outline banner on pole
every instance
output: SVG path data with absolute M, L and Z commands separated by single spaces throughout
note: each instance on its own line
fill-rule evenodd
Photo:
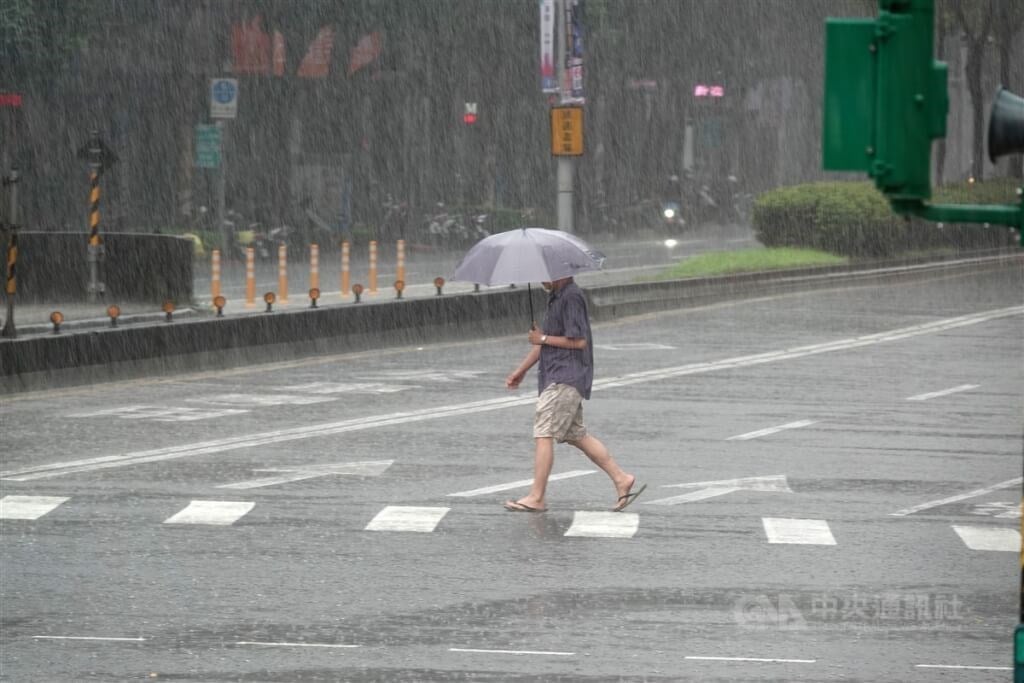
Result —
M 555 61 L 555 0 L 539 0 L 540 14 L 540 65 L 542 93 L 557 93 L 559 89 L 556 76 Z
M 583 13 L 584 5 L 583 0 L 565 0 L 565 80 L 563 94 L 563 103 L 583 104 L 585 102 L 583 86 L 583 61 L 584 47 L 583 24 Z

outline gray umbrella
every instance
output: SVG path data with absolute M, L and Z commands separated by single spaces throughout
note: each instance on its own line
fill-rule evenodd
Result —
M 527 283 L 529 297 L 529 282 L 549 282 L 574 275 L 579 272 L 600 269 L 605 259 L 605 255 L 574 235 L 562 231 L 533 227 L 523 227 L 489 236 L 480 241 L 467 252 L 455 270 L 451 280 L 489 285 Z M 531 319 L 533 313 L 531 296 Z

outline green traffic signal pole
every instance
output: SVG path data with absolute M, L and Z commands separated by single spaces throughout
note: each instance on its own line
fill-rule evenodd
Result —
M 914 215 L 933 222 L 956 223 L 975 223 L 995 225 L 1004 225 L 1016 228 L 1020 237 L 1022 246 L 1024 246 L 1024 189 L 1018 189 L 1017 193 L 1020 198 L 1020 204 L 1016 206 L 1010 205 L 935 204 L 930 204 L 919 200 L 890 198 L 890 204 L 897 213 Z

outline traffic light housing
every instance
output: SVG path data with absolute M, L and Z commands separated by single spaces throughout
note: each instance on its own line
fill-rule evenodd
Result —
M 1012 226 L 1019 231 L 1024 246 L 1024 191 L 1017 205 L 931 205 L 931 142 L 945 136 L 948 109 L 947 66 L 933 58 L 934 0 L 878 0 L 879 13 L 876 19 L 828 19 L 826 23 L 826 51 L 823 135 L 823 167 L 830 171 L 858 171 L 868 174 L 896 212 L 945 223 L 976 223 Z M 1024 135 L 1024 113 L 1019 111 L 1021 99 L 1002 91 L 993 110 L 990 137 L 995 130 L 996 140 L 990 140 L 990 156 L 1018 152 Z
M 879 0 L 879 16 L 873 20 L 829 19 L 826 24 L 826 75 L 824 137 L 823 144 L 825 168 L 829 170 L 860 170 L 869 174 L 880 191 L 897 200 L 924 200 L 930 197 L 931 142 L 944 136 L 948 105 L 946 64 L 933 60 L 933 0 Z

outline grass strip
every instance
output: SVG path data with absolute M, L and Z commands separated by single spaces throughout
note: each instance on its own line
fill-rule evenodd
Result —
M 663 280 L 720 275 L 744 272 L 752 272 L 818 266 L 842 265 L 848 263 L 849 259 L 822 251 L 807 249 L 782 247 L 778 248 L 753 249 L 704 253 L 688 258 L 654 276 L 654 280 Z

